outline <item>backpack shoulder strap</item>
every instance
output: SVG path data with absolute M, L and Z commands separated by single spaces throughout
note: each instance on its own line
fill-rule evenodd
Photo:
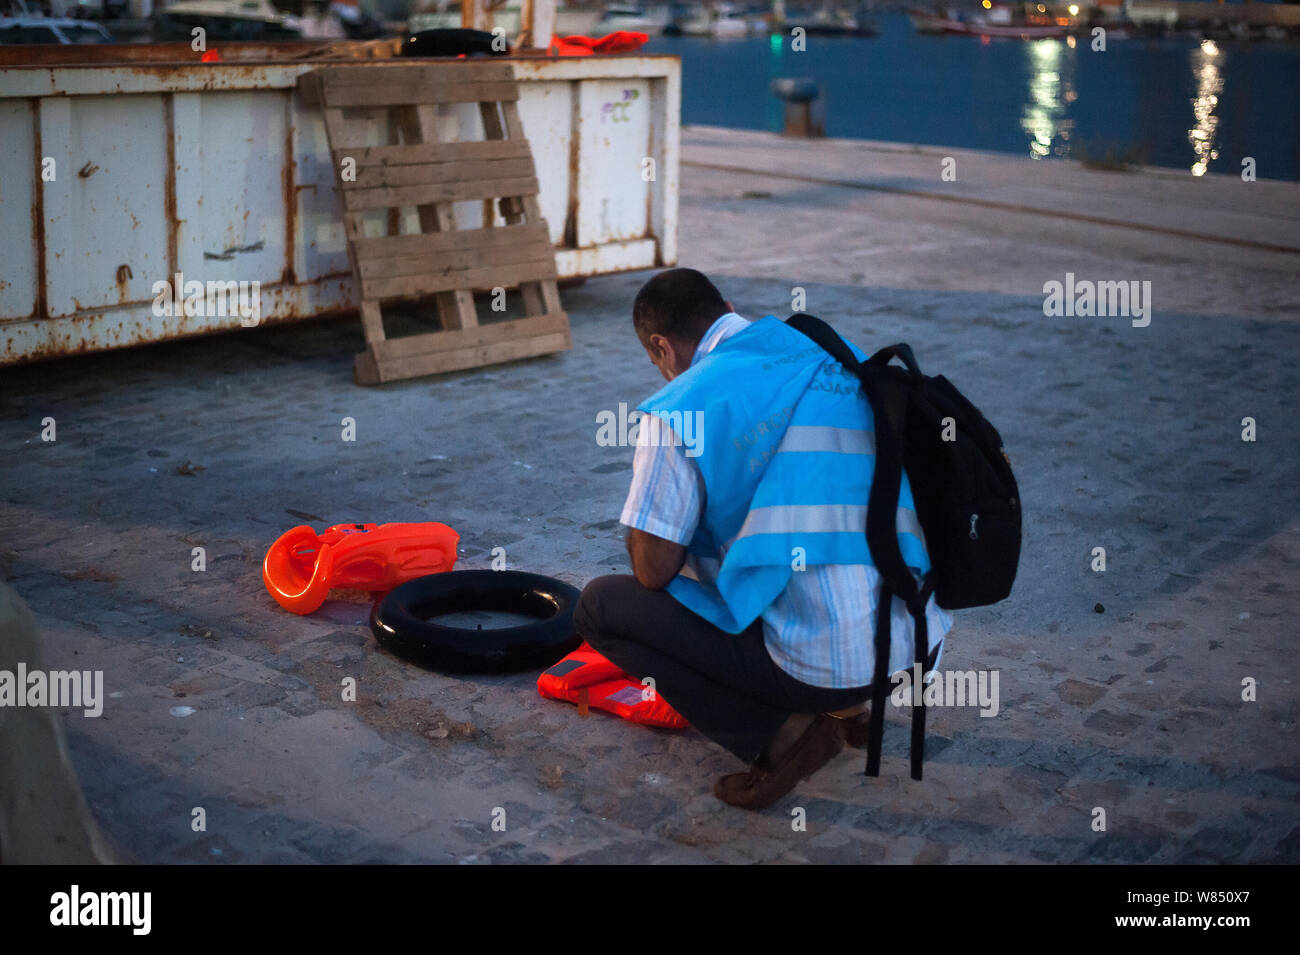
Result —
M 898 544 L 896 518 L 902 475 L 902 438 L 906 420 L 909 384 L 922 375 L 909 346 L 900 343 L 880 350 L 867 362 L 860 362 L 846 343 L 826 322 L 805 313 L 796 313 L 786 323 L 811 338 L 847 370 L 858 377 L 872 407 L 875 420 L 875 464 L 868 506 L 866 534 L 870 553 L 883 582 L 877 613 L 874 641 L 875 659 L 865 775 L 879 776 L 889 669 L 892 599 L 896 595 L 904 599 L 914 620 L 915 656 L 923 673 L 928 655 L 928 630 L 924 608 L 933 589 L 933 579 L 919 583 L 907 566 Z M 924 742 L 925 710 L 923 702 L 912 711 L 911 766 L 912 778 L 920 780 Z M 907 372 L 886 367 L 894 356 L 907 364 Z
M 820 346 L 850 371 L 856 371 L 860 363 L 848 345 L 830 325 L 817 317 L 804 313 L 795 313 L 786 322 L 789 326 L 804 334 Z

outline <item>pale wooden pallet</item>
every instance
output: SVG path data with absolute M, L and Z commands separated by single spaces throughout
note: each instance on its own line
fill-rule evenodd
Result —
M 463 61 L 437 64 L 374 64 L 321 68 L 299 79 L 305 101 L 322 107 L 336 178 L 344 203 L 344 225 L 367 345 L 354 364 L 356 382 L 367 384 L 474 367 L 566 350 L 571 346 L 569 325 L 558 295 L 553 247 L 536 199 L 539 189 L 530 146 L 523 134 L 517 110 L 518 90 L 509 63 Z M 441 330 L 389 339 L 383 326 L 383 303 L 435 296 Z M 485 140 L 445 142 L 439 137 L 438 105 L 477 102 Z M 480 325 L 473 295 L 474 289 L 520 288 L 526 313 L 523 318 Z M 386 115 L 391 144 L 364 145 L 365 133 L 348 118 L 378 110 Z M 484 228 L 457 230 L 452 202 L 482 200 Z M 387 235 L 369 236 L 363 233 L 363 215 L 378 210 L 387 211 Z M 399 232 L 402 208 L 417 208 L 420 232 Z M 355 178 L 344 179 L 345 159 L 355 164 Z M 494 225 L 497 203 L 506 226 Z

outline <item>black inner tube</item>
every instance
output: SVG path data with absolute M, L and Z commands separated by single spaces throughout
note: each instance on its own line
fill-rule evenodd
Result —
M 556 616 L 561 610 L 560 601 L 552 595 L 536 590 L 511 590 L 500 592 L 484 592 L 480 590 L 467 588 L 425 598 L 411 605 L 408 610 L 412 616 L 420 620 L 437 622 L 435 618 L 462 612 L 490 612 L 513 613 L 544 620 Z M 449 629 L 471 629 L 448 627 Z
M 428 575 L 398 586 L 373 607 L 370 623 L 373 634 L 384 647 L 402 659 L 443 673 L 510 672 L 548 667 L 582 643 L 573 628 L 573 611 L 580 593 L 575 587 L 550 577 L 514 571 L 467 570 Z M 437 617 L 466 612 L 503 612 L 531 618 L 526 623 L 497 628 L 450 626 L 440 623 Z

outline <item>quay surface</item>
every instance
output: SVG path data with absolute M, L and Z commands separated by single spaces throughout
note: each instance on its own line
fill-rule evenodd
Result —
M 461 679 L 420 671 L 380 651 L 366 629 L 368 605 L 359 595 L 300 619 L 279 609 L 262 588 L 259 563 L 269 543 L 293 524 L 439 519 L 462 533 L 461 568 L 489 567 L 493 547 L 505 547 L 508 564 L 574 582 L 628 569 L 617 519 L 630 475 L 631 449 L 596 444 L 597 414 L 644 398 L 660 380 L 631 332 L 630 301 L 650 272 L 603 277 L 563 291 L 575 347 L 554 357 L 362 390 L 349 377 L 363 335 L 355 317 L 268 328 L 0 370 L 0 575 L 34 611 L 47 667 L 104 670 L 104 716 L 61 715 L 89 808 L 122 857 L 149 862 L 1300 862 L 1298 695 L 1292 649 L 1300 586 L 1300 386 L 1300 185 L 1149 170 L 1123 174 L 985 153 L 846 141 L 795 142 L 748 131 L 684 128 L 679 263 L 705 270 L 744 315 L 789 314 L 796 286 L 812 311 L 867 348 L 909 340 L 925 370 L 950 376 L 1000 428 L 1020 480 L 1026 517 L 1022 571 L 1010 600 L 957 615 L 944 666 L 999 672 L 1000 711 L 987 719 L 974 707 L 932 710 L 925 781 L 907 778 L 907 710 L 890 711 L 883 776 L 865 780 L 859 753 L 848 752 L 762 815 L 727 808 L 711 796 L 712 781 L 738 764 L 695 732 L 662 733 L 539 698 L 532 675 Z M 1153 312 L 1147 328 L 1120 317 L 1046 317 L 1042 286 L 1069 273 L 1081 279 L 1151 281 Z M 43 418 L 57 420 L 57 442 L 40 441 Z M 356 419 L 356 442 L 340 441 L 342 418 Z M 342 702 L 340 684 L 355 677 L 358 702 Z M 192 547 L 206 548 L 206 571 L 191 570 Z M 1242 418 L 1256 420 L 1257 441 L 1242 441 Z M 193 808 L 206 809 L 206 832 L 191 830 Z M 956 159 L 957 182 L 940 180 L 947 156 Z M 1106 549 L 1105 573 L 1090 569 L 1095 547 Z M 806 810 L 806 832 L 791 827 L 795 808 Z M 1242 702 L 1245 679 L 1256 681 L 1256 701 Z

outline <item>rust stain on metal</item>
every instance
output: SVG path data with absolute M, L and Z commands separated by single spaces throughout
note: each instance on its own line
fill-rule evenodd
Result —
M 120 302 L 126 302 L 129 294 L 129 282 L 133 277 L 132 271 L 129 264 L 121 264 L 116 271 L 116 283 Z
M 168 264 L 168 274 L 173 275 L 179 271 L 179 261 L 178 254 L 180 225 L 177 218 L 175 134 L 175 112 L 174 93 L 165 97 L 165 138 L 166 170 L 164 184 L 164 213 L 167 223 L 167 247 L 166 260 Z
M 84 166 L 78 171 L 78 175 L 80 178 L 87 179 L 97 171 L 100 167 L 88 160 Z
M 94 329 L 94 323 L 114 307 L 63 317 L 57 320 L 57 336 L 17 355 L 13 336 L 8 334 L 0 365 L 14 365 L 99 352 L 129 346 L 240 331 L 237 323 L 226 328 L 184 324 L 183 314 L 181 323 L 161 329 L 152 325 L 126 323 L 112 341 L 107 341 Z M 353 277 L 349 273 L 334 273 L 308 285 L 283 288 L 274 312 L 263 316 L 258 327 L 310 319 L 330 319 L 345 315 L 356 316 L 356 308 L 351 303 L 322 308 L 318 296 L 320 290 L 350 284 Z
M 578 242 L 580 139 L 581 139 L 581 112 L 579 106 L 579 86 L 573 82 L 569 86 L 571 102 L 571 111 L 567 190 L 568 200 L 562 243 L 565 248 L 577 248 Z
M 36 262 L 37 282 L 33 318 L 49 318 L 46 290 L 47 282 L 44 218 L 44 177 L 37 177 L 33 183 L 32 204 L 33 235 Z M 42 169 L 43 158 L 40 119 L 40 101 L 36 100 L 32 112 L 34 131 L 34 158 L 33 169 Z
M 653 174 L 651 180 L 644 180 L 645 190 L 645 220 L 644 231 L 641 237 L 655 239 L 655 265 L 662 265 L 662 245 L 654 230 L 653 205 L 657 184 L 660 172 L 654 149 L 654 141 L 655 133 L 653 120 L 648 126 L 647 138 L 643 162 L 643 181 L 644 179 L 644 159 L 649 159 Z
M 297 211 L 297 195 L 295 171 L 293 110 L 293 95 L 291 90 L 284 98 L 285 104 L 286 129 L 284 151 L 285 155 L 282 173 L 282 188 L 285 211 L 285 260 L 281 281 L 286 285 L 296 285 L 294 265 L 296 245 Z

